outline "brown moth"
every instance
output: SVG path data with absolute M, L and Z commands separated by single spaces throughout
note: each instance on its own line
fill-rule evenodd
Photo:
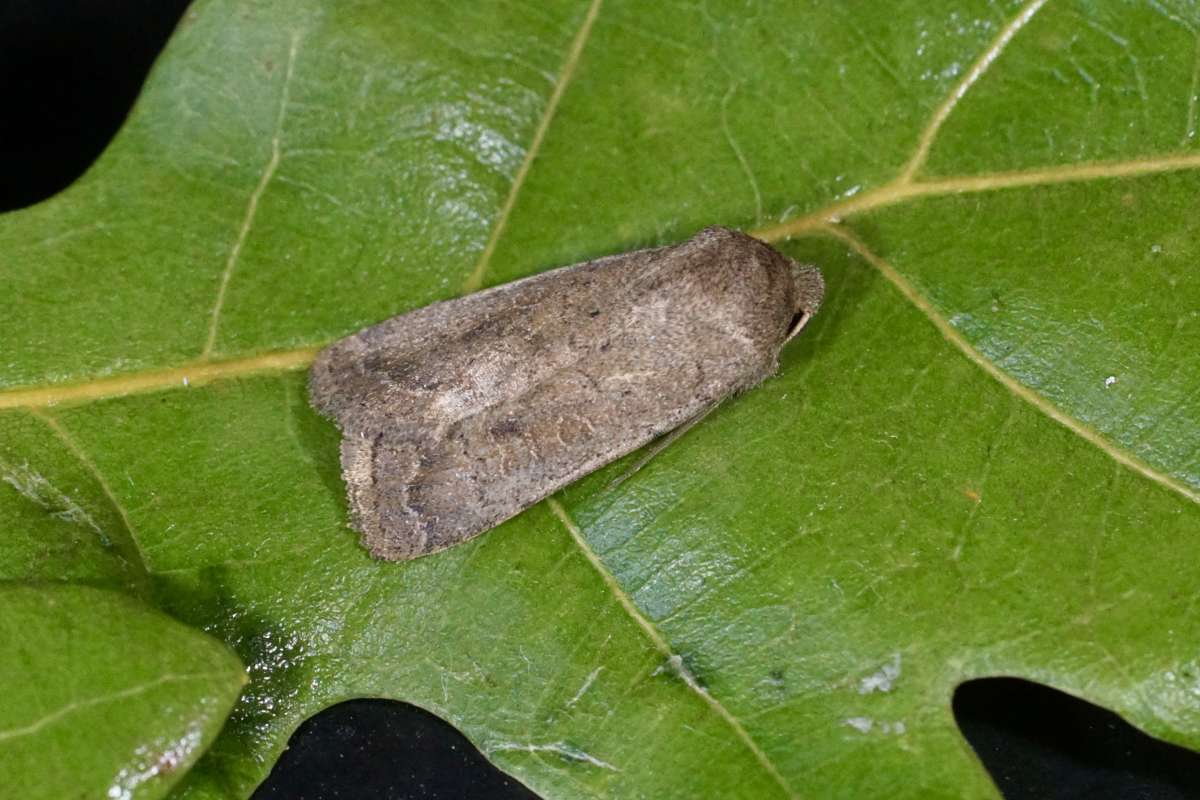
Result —
M 373 555 L 390 560 L 413 559 L 473 538 L 597 468 L 700 416 L 729 396 L 753 387 L 777 370 L 779 350 L 819 308 L 825 288 L 818 269 L 800 265 L 753 237 L 722 227 L 708 227 L 684 243 L 610 256 L 557 269 L 454 300 L 436 303 L 371 326 L 330 346 L 319 355 L 310 374 L 313 407 L 336 422 L 343 433 L 341 459 L 352 523 Z

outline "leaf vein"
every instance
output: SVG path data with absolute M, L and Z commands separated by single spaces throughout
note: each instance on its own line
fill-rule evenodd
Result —
M 978 58 L 937 109 L 919 138 L 916 150 L 899 175 L 898 182 L 909 183 L 924 164 L 942 126 L 952 113 L 959 102 L 988 70 L 1015 36 L 1033 17 L 1048 0 L 1030 0 L 1012 20 L 1004 27 L 993 41 Z
M 143 589 L 149 574 L 143 548 L 139 541 L 129 515 L 98 468 L 75 439 L 66 429 L 57 418 L 40 409 L 31 409 L 30 413 L 45 424 L 88 473 L 92 476 L 106 498 L 120 518 L 125 535 L 111 537 L 120 556 L 132 568 L 135 584 Z
M 1178 480 L 1157 470 L 1135 455 L 1111 442 L 1089 426 L 1065 412 L 1039 393 L 1021 383 L 1004 371 L 967 341 L 914 285 L 888 262 L 873 252 L 850 231 L 831 225 L 819 227 L 820 232 L 842 241 L 876 269 L 886 279 L 891 283 L 933 324 L 946 340 L 1011 392 L 1083 439 L 1104 452 L 1120 464 L 1144 477 L 1169 489 L 1196 503 L 1200 503 L 1200 493 Z
M 228 289 L 242 249 L 255 219 L 260 200 L 277 169 L 281 159 L 281 141 L 283 125 L 288 105 L 288 99 L 299 42 L 299 34 L 294 32 L 291 39 L 288 60 L 274 132 L 271 141 L 271 154 L 256 186 L 249 197 L 241 226 L 228 255 L 211 312 L 208 334 L 200 355 L 202 361 L 210 358 L 216 343 L 221 315 Z
M 764 769 L 789 797 L 795 798 L 799 796 L 789 785 L 773 762 L 746 730 L 741 721 L 701 685 L 683 663 L 679 655 L 673 652 L 665 637 L 641 611 L 585 540 L 579 528 L 560 503 L 552 497 L 545 501 L 550 509 L 564 526 L 611 593 L 632 619 L 644 632 L 658 651 L 666 657 L 680 678 L 695 693 L 733 730 L 736 736 Z
M 954 176 L 944 178 L 909 182 L 892 181 L 858 195 L 793 218 L 777 225 L 751 232 L 753 236 L 768 242 L 774 242 L 818 229 L 847 217 L 917 199 L 954 195 L 979 193 L 1034 186 L 1045 186 L 1105 179 L 1145 176 L 1200 168 L 1200 153 L 1170 153 L 1146 158 L 1105 162 L 1090 162 L 1010 171 Z
M 484 249 L 471 273 L 464 282 L 462 289 L 465 294 L 474 291 L 481 287 L 491 259 L 506 227 L 507 222 L 532 165 L 539 152 L 562 97 L 573 76 L 598 14 L 602 0 L 592 0 L 584 19 L 573 41 L 528 149 L 515 177 L 497 218 Z
M 167 684 L 218 677 L 223 673 L 216 672 L 200 672 L 202 673 L 166 674 L 152 680 L 117 691 L 84 700 L 73 701 L 51 712 L 28 724 L 0 731 L 0 742 L 6 741 L 33 734 L 75 712 L 94 706 L 126 699 L 146 692 Z

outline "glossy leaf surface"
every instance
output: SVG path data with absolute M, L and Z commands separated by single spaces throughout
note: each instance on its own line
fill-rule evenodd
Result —
M 1200 499 L 1198 209 L 1196 10 L 1185 4 L 904 2 L 881 14 L 863 4 L 571 2 L 527 5 L 197 3 L 166 50 L 128 124 L 96 166 L 64 195 L 0 220 L 6 292 L 0 293 L 0 337 L 11 344 L 0 377 L 7 464 L 90 472 L 92 482 L 65 496 L 92 518 L 117 513 L 137 535 L 103 546 L 78 522 L 18 491 L 0 494 L 9 577 L 124 586 L 178 619 L 228 642 L 252 676 L 217 743 L 180 785 L 180 797 L 246 797 L 302 718 L 345 697 L 384 696 L 419 704 L 456 724 L 495 762 L 546 797 L 996 796 L 954 723 L 949 699 L 960 680 L 987 675 L 1026 676 L 1108 706 L 1151 733 L 1194 747 L 1200 742 L 1200 629 L 1195 576 Z M 468 545 L 405 565 L 370 561 L 346 526 L 335 429 L 307 406 L 303 371 L 318 346 L 392 314 L 568 262 L 686 237 L 709 222 L 748 228 L 826 273 L 827 307 L 783 353 L 780 375 L 722 407 L 616 489 L 607 488 L 633 461 L 618 463 Z

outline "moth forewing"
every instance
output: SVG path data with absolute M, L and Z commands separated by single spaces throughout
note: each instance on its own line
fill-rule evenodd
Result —
M 754 386 L 776 370 L 778 350 L 803 327 L 820 306 L 824 289 L 819 271 L 799 265 L 762 242 L 727 228 L 709 227 L 684 243 L 584 262 L 456 300 L 439 303 L 382 322 L 335 343 L 318 355 L 309 384 L 314 407 L 335 420 L 343 434 L 342 463 L 352 523 L 373 555 L 392 560 L 415 558 L 473 538 L 591 471 L 702 415 L 729 396 Z

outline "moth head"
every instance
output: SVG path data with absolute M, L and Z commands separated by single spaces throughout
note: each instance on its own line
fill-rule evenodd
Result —
M 785 341 L 789 340 L 799 333 L 818 310 L 824 297 L 825 285 L 821 273 L 815 266 L 792 263 L 792 269 L 794 312 Z

